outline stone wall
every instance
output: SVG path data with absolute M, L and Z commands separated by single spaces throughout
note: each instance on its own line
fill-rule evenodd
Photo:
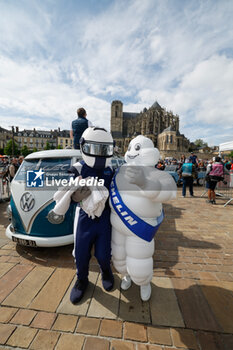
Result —
M 165 157 L 174 157 L 176 159 L 180 159 L 181 155 L 183 154 L 187 157 L 188 157 L 192 154 L 190 152 L 186 152 L 168 151 L 162 151 L 161 149 L 160 153 L 161 159 L 165 159 Z M 194 152 L 195 155 L 197 155 L 198 159 L 206 160 L 210 160 L 211 159 L 217 155 L 215 151 L 215 153 L 198 153 Z
M 189 140 L 175 131 L 164 131 L 164 132 L 158 135 L 158 143 L 157 147 L 162 151 L 164 152 L 168 151 L 181 152 L 187 152 L 189 148 Z

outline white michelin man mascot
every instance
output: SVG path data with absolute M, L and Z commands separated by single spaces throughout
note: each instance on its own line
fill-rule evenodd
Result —
M 153 142 L 149 138 L 139 135 L 131 141 L 125 156 L 126 163 L 116 173 L 111 184 L 110 198 L 111 212 L 112 236 L 112 259 L 116 270 L 124 276 L 121 283 L 121 288 L 126 291 L 131 285 L 131 281 L 140 286 L 140 294 L 143 301 L 149 300 L 151 293 L 151 283 L 153 271 L 154 236 L 160 225 L 164 216 L 162 207 L 162 203 L 175 198 L 176 196 L 176 185 L 173 179 L 168 173 L 159 170 L 155 168 L 160 156 L 158 149 L 154 148 Z

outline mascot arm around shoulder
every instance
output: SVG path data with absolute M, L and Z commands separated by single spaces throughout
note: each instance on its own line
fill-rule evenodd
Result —
M 132 166 L 126 168 L 125 174 L 128 178 L 130 183 L 137 185 L 144 196 L 149 198 L 155 202 L 164 202 L 168 200 L 176 198 L 176 186 L 173 180 L 170 175 L 164 172 L 162 177 L 159 175 L 162 175 L 155 170 L 157 169 L 147 167 L 145 168 L 142 166 Z
M 112 182 L 110 196 L 111 209 L 112 237 L 112 255 L 113 263 L 117 271 L 123 275 L 121 286 L 122 290 L 127 290 L 131 285 L 132 281 L 136 284 L 140 286 L 140 296 L 143 301 L 149 300 L 151 293 L 151 287 L 150 283 L 153 276 L 154 237 L 159 227 L 163 220 L 164 214 L 161 204 L 176 197 L 176 185 L 172 177 L 168 174 L 155 168 L 160 156 L 158 149 L 154 148 L 154 144 L 149 138 L 139 135 L 130 142 L 128 149 L 125 155 L 126 164 L 121 167 L 115 175 Z

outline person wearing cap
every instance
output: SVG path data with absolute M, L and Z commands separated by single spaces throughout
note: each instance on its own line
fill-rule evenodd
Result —
M 70 133 L 70 138 L 74 139 L 73 140 L 73 145 L 74 149 L 80 149 L 80 139 L 83 133 L 88 127 L 92 126 L 92 123 L 86 118 L 87 116 L 86 110 L 83 108 L 79 108 L 77 111 L 78 118 L 72 121 Z
M 197 165 L 197 156 L 193 153 L 195 152 L 191 152 L 191 156 L 188 158 L 191 160 L 192 164 Z
M 186 159 L 184 164 L 183 164 L 178 172 L 181 175 L 183 183 L 182 194 L 183 197 L 187 196 L 186 195 L 186 188 L 188 185 L 189 189 L 190 195 L 192 197 L 194 196 L 193 191 L 193 181 L 196 175 L 196 166 L 192 163 L 192 159 L 191 157 L 188 159 Z

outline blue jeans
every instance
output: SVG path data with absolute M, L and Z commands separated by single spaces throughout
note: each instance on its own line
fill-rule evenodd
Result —
M 187 177 L 183 177 L 183 182 L 182 195 L 185 196 L 186 194 L 186 189 L 187 185 L 189 187 L 189 191 L 191 196 L 193 195 L 193 177 L 189 176 Z

